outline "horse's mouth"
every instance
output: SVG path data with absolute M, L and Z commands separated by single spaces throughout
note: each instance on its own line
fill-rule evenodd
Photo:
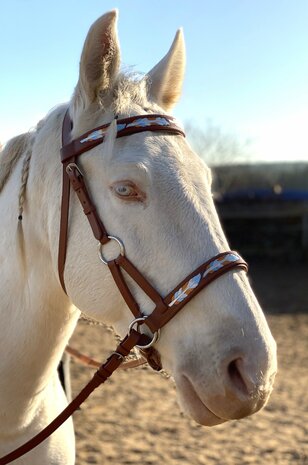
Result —
M 211 411 L 200 398 L 198 395 L 189 379 L 185 376 L 181 376 L 180 380 L 176 381 L 178 397 L 180 405 L 183 410 L 185 414 L 189 415 L 193 420 L 200 424 L 204 426 L 214 426 L 222 423 L 228 420 L 221 418 Z

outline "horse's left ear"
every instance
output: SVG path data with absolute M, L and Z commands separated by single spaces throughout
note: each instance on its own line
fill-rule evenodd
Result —
M 154 101 L 167 111 L 171 109 L 177 102 L 180 98 L 184 76 L 186 60 L 184 36 L 182 29 L 179 29 L 176 34 L 175 38 L 169 51 L 165 57 L 148 73 L 149 85 L 149 98 Z

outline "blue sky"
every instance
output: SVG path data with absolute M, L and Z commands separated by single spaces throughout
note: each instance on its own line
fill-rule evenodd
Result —
M 155 2 L 94 0 L 55 0 L 48 2 L 33 0 L 11 0 L 1 5 L 0 28 L 0 51 L 1 61 L 0 84 L 0 141 L 4 142 L 13 135 L 29 129 L 54 106 L 70 98 L 78 76 L 78 65 L 81 49 L 89 27 L 98 16 L 115 7 L 119 8 L 119 32 L 123 64 L 135 66 L 136 71 L 147 72 L 167 52 L 177 28 L 183 25 L 187 48 L 187 68 L 183 97 L 174 112 L 183 122 L 192 121 L 201 127 L 209 119 L 224 131 L 251 140 L 251 150 L 256 159 L 271 160 L 288 159 L 308 159 L 308 0 L 159 0 Z

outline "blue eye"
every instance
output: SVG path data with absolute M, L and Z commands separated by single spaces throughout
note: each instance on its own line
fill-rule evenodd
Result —
M 119 198 L 124 201 L 132 201 L 143 202 L 146 198 L 146 196 L 133 182 L 129 181 L 122 180 L 114 183 L 110 186 L 111 190 L 113 193 L 115 195 Z
M 119 185 L 115 187 L 115 192 L 120 196 L 129 196 L 134 194 L 134 191 L 132 187 L 128 185 Z

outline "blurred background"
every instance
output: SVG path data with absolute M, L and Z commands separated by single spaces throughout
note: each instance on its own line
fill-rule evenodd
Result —
M 119 8 L 119 33 L 124 69 L 146 73 L 165 55 L 179 26 L 184 28 L 187 48 L 187 70 L 182 99 L 173 113 L 185 124 L 187 136 L 197 152 L 213 169 L 213 194 L 222 223 L 232 248 L 238 250 L 249 261 L 251 282 L 264 309 L 277 342 L 280 368 L 274 393 L 266 409 L 255 417 L 209 429 L 201 428 L 179 415 L 171 381 L 146 370 L 139 370 L 137 374 L 122 373 L 108 385 L 107 391 L 99 392 L 76 417 L 78 454 L 76 463 L 151 464 L 160 461 L 167 464 L 226 465 L 308 465 L 308 402 L 307 395 L 308 373 L 308 136 L 308 2 L 304 0 L 203 0 L 168 0 L 155 2 L 95 0 L 56 0 L 48 3 L 35 0 L 1 1 L 0 30 L 0 140 L 3 144 L 14 135 L 30 130 L 55 105 L 69 100 L 78 78 L 78 63 L 84 39 L 91 24 L 103 13 L 115 7 Z M 76 344 L 100 358 L 111 342 L 109 335 L 101 336 L 97 329 L 80 324 L 74 337 Z M 73 388 L 77 391 L 88 375 L 83 368 L 73 365 Z

